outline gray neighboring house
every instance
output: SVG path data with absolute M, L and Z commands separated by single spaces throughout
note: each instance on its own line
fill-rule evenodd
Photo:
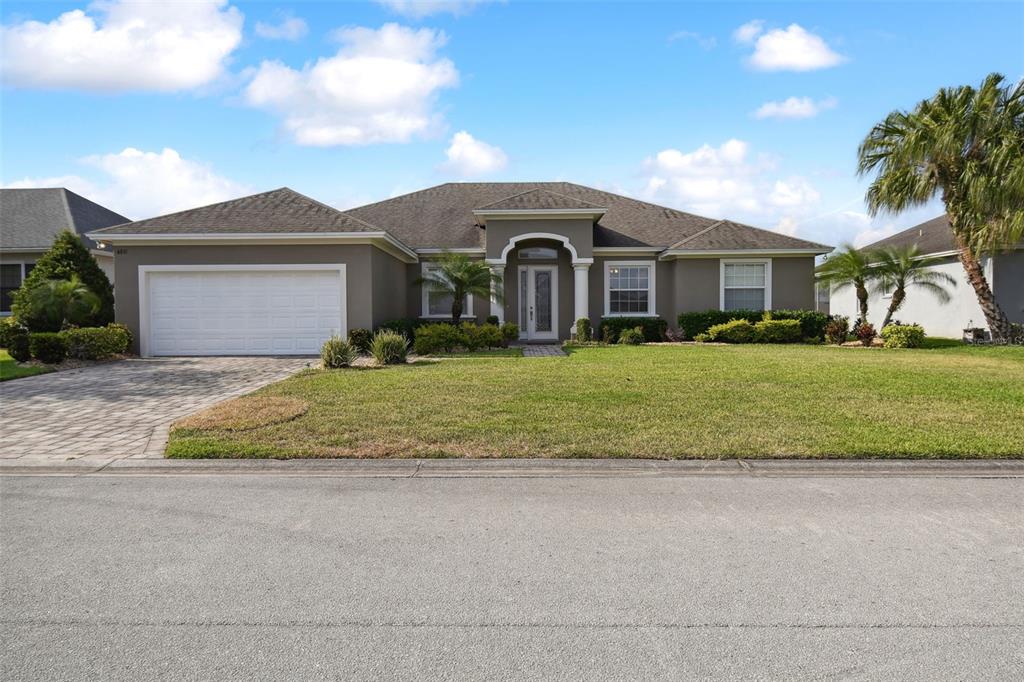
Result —
M 571 183 L 450 183 L 342 212 L 286 188 L 92 232 L 92 237 L 116 248 L 116 316 L 135 332 L 141 355 L 314 354 L 327 336 L 357 328 L 373 328 L 395 318 L 448 318 L 452 302 L 413 283 L 446 250 L 481 259 L 503 277 L 503 306 L 486 297 L 465 302 L 465 317 L 481 321 L 490 315 L 519 324 L 523 342 L 550 342 L 569 338 L 577 318 L 589 317 L 596 328 L 601 318 L 659 316 L 674 326 L 679 312 L 722 308 L 815 309 L 814 259 L 833 248 L 725 220 L 714 220 Z
M 917 245 L 923 255 L 940 258 L 940 263 L 932 269 L 949 274 L 957 281 L 957 285 L 948 289 L 953 299 L 944 305 L 929 293 L 912 287 L 908 289 L 905 302 L 894 317 L 903 322 L 921 324 L 929 335 L 941 337 L 960 338 L 967 327 L 987 327 L 986 319 L 978 303 L 974 289 L 967 280 L 947 217 L 942 215 L 862 248 L 867 249 L 886 247 L 905 247 Z M 981 262 L 988 282 L 998 303 L 1011 322 L 1024 323 L 1024 243 L 1015 248 L 983 256 Z M 832 313 L 848 316 L 852 321 L 858 314 L 855 293 L 848 289 L 831 296 Z M 877 328 L 883 321 L 891 295 L 872 293 L 869 297 L 869 319 Z
M 127 222 L 127 218 L 64 188 L 34 188 L 30 189 L 0 189 L 0 315 L 10 315 L 11 294 L 18 289 L 37 259 L 51 247 L 56 236 L 66 229 L 78 234 L 112 282 L 114 278 L 113 252 L 109 247 L 99 245 L 85 235 L 93 230 Z

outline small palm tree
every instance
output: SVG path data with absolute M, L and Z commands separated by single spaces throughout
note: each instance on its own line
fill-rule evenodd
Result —
M 57 279 L 45 280 L 27 291 L 27 305 L 19 306 L 15 313 L 26 325 L 29 329 L 36 331 L 58 331 L 67 324 L 78 325 L 85 323 L 100 310 L 102 303 L 99 297 L 74 274 L 69 280 Z
M 996 301 L 979 259 L 980 254 L 1014 245 L 1024 234 L 1024 80 L 1013 86 L 1003 86 L 1004 76 L 991 73 L 978 88 L 967 86 L 940 89 L 936 95 L 919 103 L 912 111 L 894 111 L 873 127 L 858 149 L 859 174 L 877 173 L 865 197 L 872 215 L 884 210 L 896 212 L 925 204 L 939 194 L 944 203 L 961 262 L 995 338 L 1008 338 L 1011 332 L 1010 322 Z
M 849 244 L 845 244 L 838 250 L 832 254 L 816 270 L 816 280 L 825 284 L 833 291 L 840 291 L 850 286 L 854 288 L 859 306 L 859 320 L 863 323 L 867 323 L 868 305 L 868 283 L 875 278 L 875 272 L 870 260 L 870 254 Z
M 915 245 L 908 247 L 892 247 L 879 249 L 872 254 L 876 275 L 873 291 L 880 294 L 891 292 L 890 304 L 882 325 L 883 329 L 890 324 L 892 317 L 905 301 L 907 288 L 914 287 L 928 291 L 943 303 L 947 303 L 952 299 L 945 285 L 956 287 L 957 281 L 949 274 L 931 269 L 942 261 L 938 258 L 922 257 L 919 248 Z
M 463 303 L 466 296 L 489 297 L 494 296 L 499 303 L 503 301 L 502 286 L 502 277 L 492 273 L 489 266 L 482 261 L 470 259 L 466 254 L 444 252 L 437 262 L 438 267 L 418 278 L 416 283 L 429 288 L 431 292 L 452 296 L 451 320 L 458 322 L 463 312 Z

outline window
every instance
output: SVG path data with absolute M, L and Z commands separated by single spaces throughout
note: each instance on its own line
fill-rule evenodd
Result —
M 443 293 L 432 291 L 429 285 L 425 284 L 422 287 L 422 317 L 438 317 L 451 319 L 452 296 Z M 463 317 L 472 317 L 472 302 L 471 297 L 467 296 L 463 304 Z M 438 266 L 431 263 L 423 263 L 422 268 L 423 275 L 438 270 Z
M 520 260 L 553 260 L 557 259 L 557 252 L 555 248 L 541 247 L 526 247 L 520 249 L 518 253 Z
M 606 262 L 605 271 L 605 316 L 643 316 L 655 314 L 655 300 L 654 263 L 649 261 Z
M 0 314 L 7 314 L 11 312 L 12 297 L 13 293 L 17 290 L 33 268 L 35 264 L 29 263 L 5 263 L 0 265 Z
M 767 260 L 746 260 L 742 261 L 721 261 L 721 278 L 722 284 L 720 305 L 722 310 L 735 310 L 740 309 L 763 310 L 770 309 L 771 305 L 770 295 L 771 262 Z

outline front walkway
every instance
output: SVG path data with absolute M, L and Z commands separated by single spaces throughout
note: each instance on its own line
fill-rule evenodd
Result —
M 169 427 L 174 420 L 226 399 L 244 394 L 295 373 L 314 361 L 309 358 L 236 357 L 232 358 L 184 358 L 132 359 L 3 382 L 0 386 L 0 459 L 84 460 L 105 461 L 127 457 L 162 457 Z
M 533 345 L 529 344 L 525 344 L 521 346 L 522 348 L 524 357 L 557 357 L 567 355 L 559 345 L 547 344 L 542 345 L 538 344 Z

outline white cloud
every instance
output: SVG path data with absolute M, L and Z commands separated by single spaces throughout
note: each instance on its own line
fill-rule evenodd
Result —
M 832 67 L 844 62 L 845 58 L 832 50 L 820 36 L 809 32 L 795 22 L 785 29 L 774 29 L 759 35 L 754 46 L 754 51 L 749 60 L 750 65 L 755 69 L 767 71 L 789 70 L 796 71 L 806 71 Z M 755 32 L 746 42 L 752 41 Z M 742 31 L 744 26 L 736 31 Z
M 696 32 L 683 30 L 675 32 L 669 36 L 669 43 L 680 41 L 693 41 L 705 50 L 713 49 L 717 44 L 717 39 L 712 36 L 705 36 Z
M 223 73 L 225 61 L 241 42 L 243 15 L 224 0 L 197 0 L 181 3 L 144 3 L 115 0 L 91 5 L 92 16 L 79 9 L 66 12 L 48 23 L 30 20 L 0 27 L 0 71 L 9 84 L 30 88 L 111 91 L 177 91 L 191 89 L 211 82 Z
M 234 198 L 250 192 L 247 187 L 217 174 L 204 164 L 183 158 L 174 149 L 166 148 L 159 152 L 147 152 L 129 147 L 120 152 L 89 156 L 79 161 L 98 172 L 99 181 L 92 181 L 77 175 L 33 179 L 28 178 L 7 184 L 4 187 L 66 187 L 117 212 L 134 219 L 145 218 Z
M 754 118 L 761 119 L 771 118 L 780 119 L 801 119 L 812 118 L 821 112 L 836 107 L 838 103 L 837 98 L 831 97 L 816 101 L 808 97 L 790 97 L 782 101 L 770 101 L 763 104 L 752 114 Z
M 473 10 L 477 5 L 482 4 L 491 0 L 376 0 L 378 4 L 384 6 L 395 13 L 412 18 L 421 18 L 435 14 L 447 12 L 457 16 L 465 14 Z
M 749 143 L 741 140 L 731 139 L 716 147 L 706 144 L 689 153 L 668 148 L 645 160 L 646 186 L 643 195 L 649 199 L 713 218 L 728 218 L 756 225 L 778 224 L 784 231 L 795 231 L 798 221 L 820 201 L 820 194 L 806 179 L 799 176 L 775 178 L 775 163 L 764 154 L 752 159 Z
M 276 24 L 270 24 L 261 21 L 256 23 L 255 28 L 256 35 L 263 38 L 273 40 L 282 40 L 295 41 L 300 39 L 308 33 L 308 26 L 304 20 L 300 18 L 282 14 L 280 23 Z
M 476 139 L 466 131 L 460 131 L 453 136 L 449 146 L 446 150 L 447 161 L 440 167 L 444 171 L 465 178 L 476 177 L 491 174 L 502 170 L 507 166 L 508 158 L 504 151 L 500 148 Z
M 733 33 L 733 38 L 736 42 L 743 43 L 751 43 L 757 36 L 763 32 L 764 21 L 758 19 L 747 22 L 736 29 Z
M 436 57 L 436 52 L 447 42 L 444 33 L 425 28 L 417 30 L 395 24 L 386 24 L 378 30 L 360 27 L 340 29 L 334 36 L 343 44 L 335 56 L 321 58 L 297 71 L 278 61 L 263 61 L 245 90 L 245 99 L 252 106 L 269 110 L 282 116 L 284 128 L 298 144 L 313 146 L 358 145 L 387 142 L 401 142 L 436 131 L 440 126 L 440 116 L 432 110 L 438 91 L 458 85 L 458 72 L 450 60 Z

